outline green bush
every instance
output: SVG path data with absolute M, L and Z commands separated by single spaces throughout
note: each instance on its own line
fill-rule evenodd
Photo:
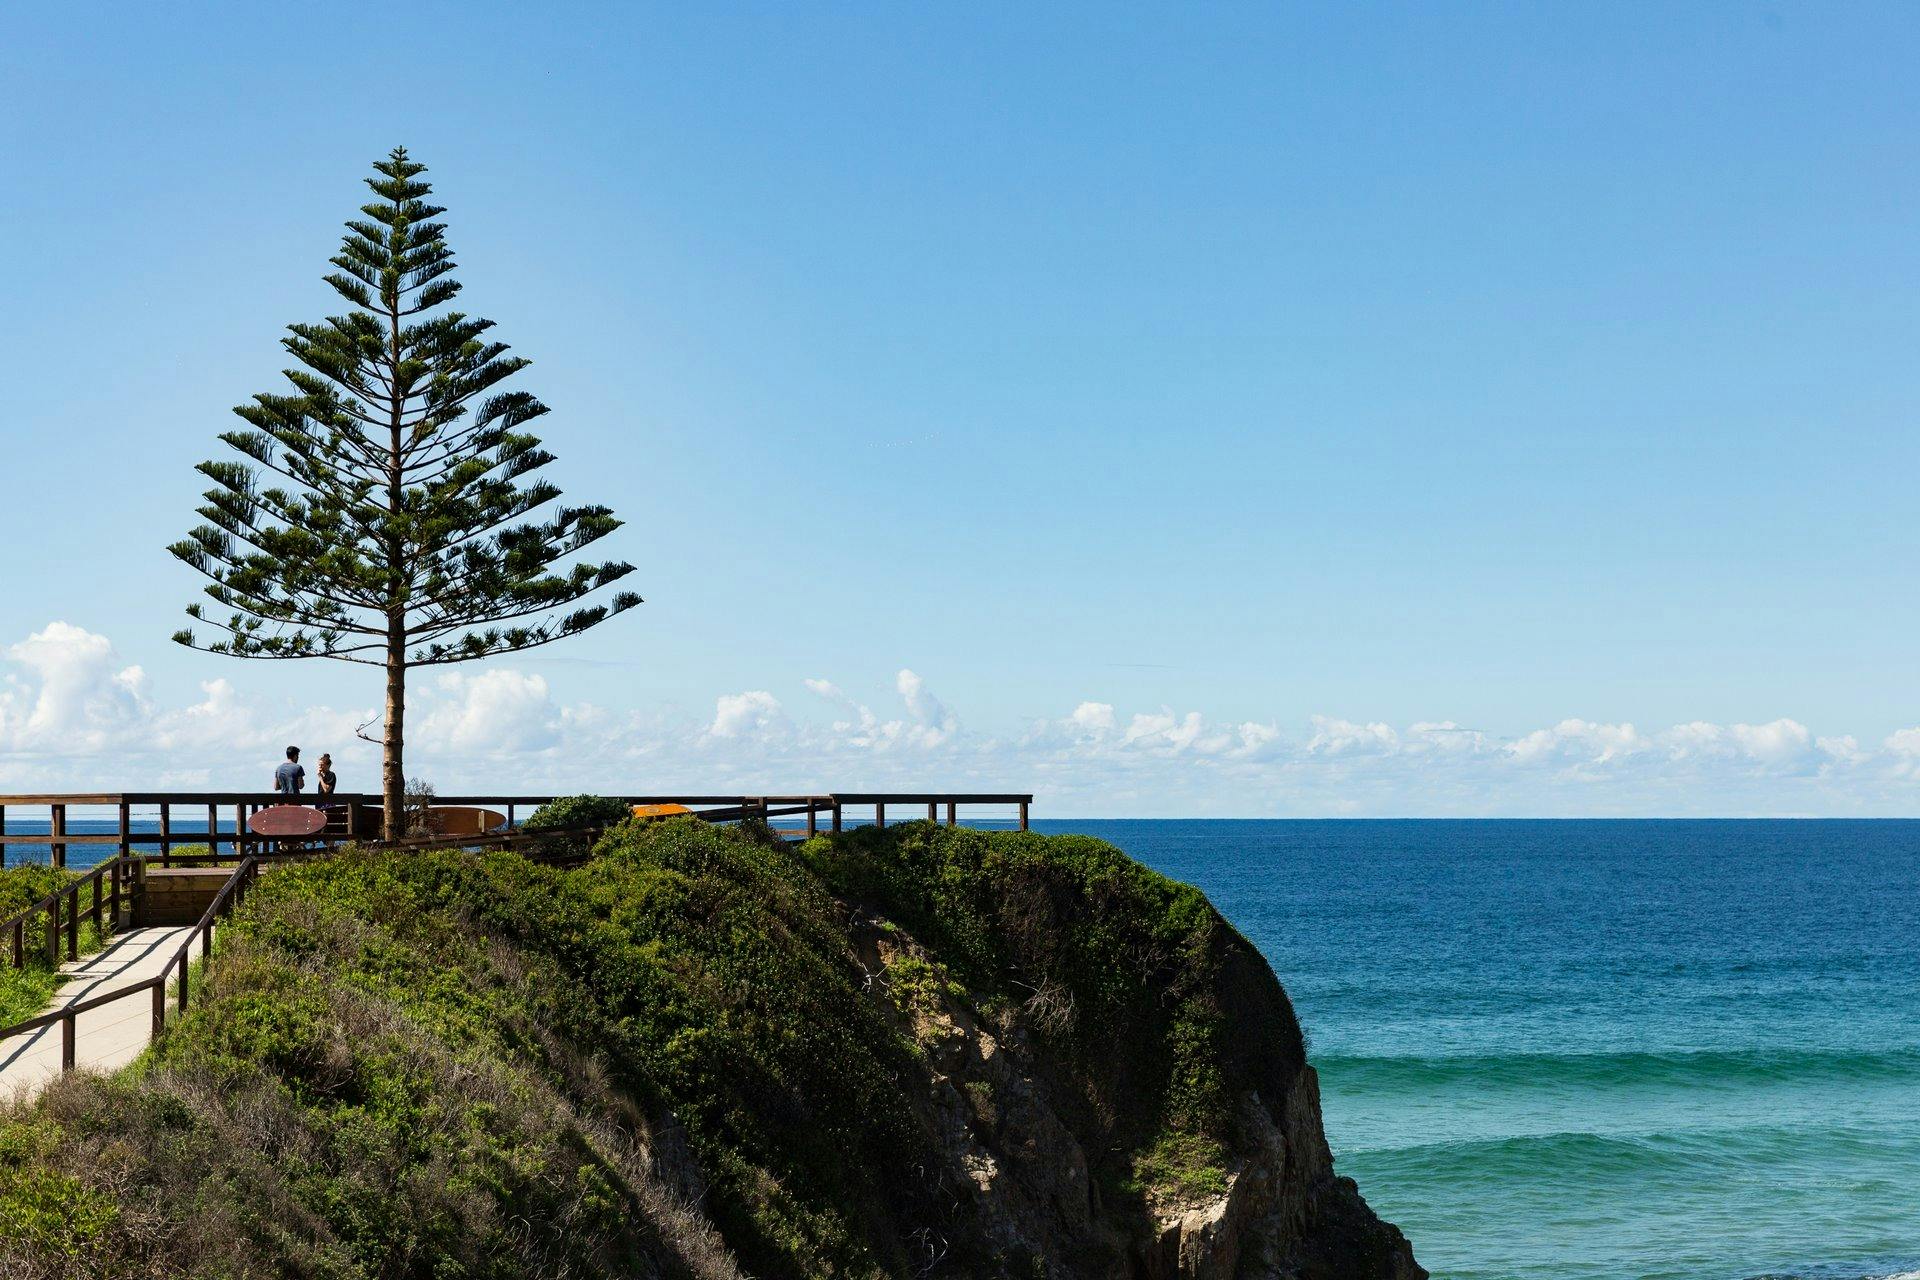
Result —
M 41 864 L 22 863 L 0 869 L 0 919 L 9 918 L 75 879 L 77 873 Z
M 1155 1197 L 1217 1194 L 1233 1125 L 1228 1097 L 1246 1087 L 1280 1099 L 1301 1061 L 1285 998 L 1258 958 L 1199 896 L 1092 840 L 904 826 L 824 837 L 799 848 L 688 818 L 615 825 L 584 866 L 562 870 L 506 852 L 346 853 L 276 868 L 248 896 L 195 989 L 198 1001 L 131 1073 L 58 1083 L 36 1107 L 0 1121 L 0 1152 L 28 1153 L 13 1181 L 0 1180 L 0 1274 L 405 1276 L 636 1275 L 793 1278 L 907 1276 L 926 1269 L 939 1241 L 941 1275 L 1006 1275 L 1008 1256 L 979 1229 L 926 1049 L 908 1038 L 917 1016 L 937 1026 L 948 1008 L 1020 1009 L 1039 1091 L 1078 1138 L 1109 1208 L 1148 1231 L 1140 1204 Z M 895 949 L 888 982 L 876 984 L 857 950 L 881 936 Z M 998 1110 L 989 1085 L 965 1081 L 976 1111 Z M 1105 1274 L 1098 1258 L 1068 1269 Z
M 521 824 L 528 831 L 610 827 L 632 818 L 632 807 L 622 800 L 594 795 L 578 795 L 558 798 L 540 807 Z
M 0 1027 L 7 1027 L 41 1013 L 56 987 L 53 969 L 45 957 L 46 916 L 43 911 L 26 920 L 24 941 L 27 964 L 24 968 L 12 968 L 10 955 L 0 965 Z M 77 873 L 38 864 L 20 864 L 0 870 L 0 921 L 13 916 L 77 878 Z M 90 922 L 83 930 L 79 950 L 92 952 L 100 945 L 97 928 Z M 11 948 L 11 932 L 0 938 L 0 946 Z

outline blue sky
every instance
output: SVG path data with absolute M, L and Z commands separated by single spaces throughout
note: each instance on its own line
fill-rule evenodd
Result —
M 421 5 L 354 22 L 315 6 L 15 9 L 0 52 L 9 303 L 0 321 L 7 471 L 0 637 L 0 780 L 228 780 L 283 731 L 334 737 L 379 695 L 361 670 L 226 663 L 166 643 L 196 584 L 162 549 L 184 531 L 229 406 L 276 383 L 282 326 L 329 313 L 322 274 L 369 160 L 401 142 L 432 168 L 472 309 L 526 356 L 568 496 L 615 506 L 646 607 L 568 647 L 420 691 L 447 719 L 421 750 L 442 783 L 547 774 L 620 785 L 715 773 L 762 785 L 1038 785 L 1068 812 L 1912 812 L 1912 672 L 1915 433 L 1917 13 L 1894 5 L 1567 6 L 540 6 Z M 1474 768 L 1445 773 L 1411 743 L 1472 733 Z M 1523 771 L 1529 734 L 1584 748 Z M 1803 749 L 1756 753 L 1753 733 L 1787 721 Z M 1565 723 L 1632 731 L 1615 754 Z M 1671 735 L 1692 724 L 1718 732 L 1704 756 Z

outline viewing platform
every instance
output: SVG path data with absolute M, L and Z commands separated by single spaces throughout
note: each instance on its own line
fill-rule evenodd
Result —
M 196 857 L 237 860 L 287 847 L 376 840 L 384 811 L 382 796 L 366 792 L 290 798 L 271 792 L 103 792 L 0 794 L 0 867 L 24 849 L 47 850 L 44 861 L 63 868 L 70 859 L 85 867 L 115 855 L 153 854 L 161 867 L 170 866 L 175 849 L 203 845 L 209 852 Z M 963 817 L 1027 829 L 1033 796 L 1029 793 L 860 792 L 799 795 L 623 795 L 611 797 L 632 805 L 678 807 L 709 822 L 766 821 L 787 838 L 808 838 L 822 831 L 922 816 L 928 821 L 960 826 Z M 497 817 L 499 822 L 460 839 L 427 837 L 404 841 L 477 845 L 514 842 L 522 819 L 558 796 L 482 793 L 431 797 L 429 810 L 471 810 Z M 250 820 L 261 810 L 289 804 L 326 807 L 334 817 L 328 828 L 314 836 L 265 836 L 249 829 Z

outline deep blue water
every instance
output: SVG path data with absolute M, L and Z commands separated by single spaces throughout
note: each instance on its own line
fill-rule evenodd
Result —
M 1038 829 L 1096 834 L 1166 874 L 1197 885 L 1266 956 L 1292 996 L 1321 1077 L 1326 1126 L 1339 1171 L 1356 1178 L 1372 1206 L 1406 1230 L 1423 1265 L 1443 1277 L 1819 1277 L 1824 1280 L 1920 1273 L 1920 821 L 1089 821 L 1036 822 Z

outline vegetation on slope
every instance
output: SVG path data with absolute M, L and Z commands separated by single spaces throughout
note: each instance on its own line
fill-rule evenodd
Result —
M 135 1068 L 111 1079 L 70 1079 L 0 1125 L 0 1271 L 8 1274 L 389 1276 L 672 1275 L 874 1276 L 1005 1273 L 1009 1260 L 973 1227 L 974 1202 L 954 1190 L 925 1101 L 923 1051 L 873 988 L 849 938 L 854 913 L 895 920 L 937 960 L 896 967 L 904 999 L 968 1001 L 1034 1028 L 1050 1090 L 1110 1194 L 1147 1229 L 1139 1200 L 1219 1189 L 1235 1092 L 1299 1068 L 1298 1034 L 1272 977 L 1196 892 L 1151 873 L 1095 840 L 909 826 L 825 836 L 794 851 L 758 835 L 680 820 L 622 825 L 577 869 L 542 867 L 513 854 L 346 855 L 270 872 L 226 932 L 193 1009 Z
M 46 919 L 45 912 L 35 914 L 26 923 L 23 937 L 25 965 L 15 969 L 10 962 L 0 969 L 0 1027 L 10 1026 L 40 1013 L 55 990 L 54 968 L 45 955 Z M 22 864 L 0 870 L 0 919 L 9 919 L 76 878 L 74 873 L 44 865 Z M 99 944 L 98 931 L 90 921 L 77 943 L 82 951 L 96 950 Z M 0 938 L 0 946 L 12 947 L 11 934 Z

